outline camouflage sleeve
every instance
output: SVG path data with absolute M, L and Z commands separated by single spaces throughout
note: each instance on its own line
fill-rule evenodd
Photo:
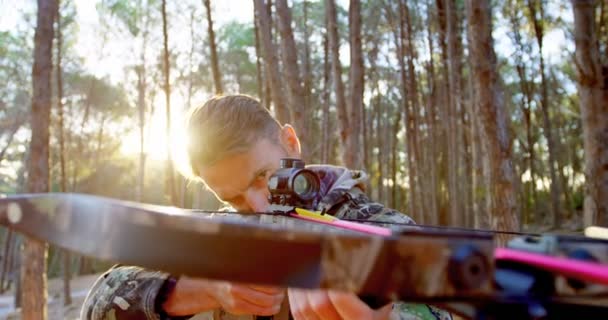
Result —
M 379 223 L 395 231 L 399 231 L 405 225 L 413 225 L 416 223 L 410 217 L 396 210 L 384 206 L 384 205 L 371 201 L 364 192 L 356 187 L 343 194 L 341 203 L 333 207 L 332 214 L 341 219 L 353 219 L 370 221 L 377 225 Z M 390 317 L 391 320 L 452 320 L 452 315 L 448 312 L 431 305 L 417 304 L 398 302 L 394 304 Z
M 82 307 L 80 317 L 81 320 L 118 320 L 122 319 L 137 320 L 154 320 L 164 318 L 157 311 L 155 307 L 156 298 L 165 282 L 169 278 L 169 274 L 156 271 L 151 271 L 132 266 L 116 266 L 111 269 L 99 277 L 87 295 Z
M 396 210 L 386 207 L 379 203 L 371 201 L 363 191 L 356 187 L 346 192 L 342 192 L 339 200 L 336 204 L 332 206 L 330 213 L 341 219 L 351 219 L 371 221 L 375 224 L 381 224 L 396 231 L 402 229 L 404 225 L 415 225 L 415 221 L 408 216 Z

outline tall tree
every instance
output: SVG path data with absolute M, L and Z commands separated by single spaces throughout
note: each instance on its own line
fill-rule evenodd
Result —
M 215 88 L 215 94 L 222 94 L 223 90 L 220 70 L 217 55 L 217 51 L 214 31 L 213 26 L 211 9 L 210 0 L 203 0 L 204 5 L 206 10 L 207 22 L 208 32 L 210 51 L 211 64 L 213 77 Z
M 56 42 L 55 46 L 56 50 L 56 67 L 57 105 L 59 120 L 58 124 L 60 169 L 60 192 L 67 192 L 67 182 L 65 166 L 66 166 L 65 155 L 64 113 L 63 98 L 63 80 L 62 57 L 62 49 L 63 41 L 62 37 L 61 12 L 60 0 L 57 0 L 56 23 Z M 62 256 L 62 261 L 64 297 L 64 305 L 68 305 L 72 303 L 70 285 L 71 269 L 70 271 L 71 256 L 69 250 L 63 250 L 61 254 Z
M 308 111 L 303 84 L 300 75 L 298 63 L 298 56 L 292 28 L 292 19 L 290 10 L 287 4 L 287 0 L 276 0 L 276 8 L 278 19 L 278 26 L 281 37 L 281 44 L 283 64 L 283 68 L 288 86 L 289 107 L 293 116 L 293 123 L 298 134 L 302 139 L 302 157 L 306 162 L 310 153 L 308 139 L 307 125 Z
M 258 19 L 255 10 L 254 11 L 253 19 L 254 27 L 255 50 L 256 54 L 256 76 L 257 90 L 258 98 L 261 100 L 262 104 L 268 108 L 268 104 L 266 100 L 267 100 L 264 94 L 264 90 L 266 82 L 263 79 L 263 70 L 260 43 L 260 35 Z
M 438 224 L 438 193 L 437 150 L 437 131 L 436 116 L 437 84 L 434 60 L 431 55 L 426 69 L 428 76 L 427 84 L 428 88 L 427 101 L 425 114 L 426 118 L 426 124 L 428 127 L 428 159 L 427 164 L 430 177 L 429 186 L 429 191 L 430 211 L 425 213 L 425 223 Z M 434 53 L 433 26 L 433 13 L 431 1 L 427 0 L 427 6 L 426 4 L 428 27 L 427 32 L 428 52 Z
M 361 5 L 360 0 L 350 0 L 349 11 L 348 15 L 349 27 L 350 57 L 350 76 L 349 80 L 350 88 L 350 102 L 348 105 L 348 121 L 350 132 L 347 137 L 345 149 L 344 160 L 347 167 L 355 169 L 363 167 L 362 158 L 361 146 L 363 103 L 364 79 L 364 67 L 362 50 L 361 29 Z
M 348 110 L 345 98 L 344 87 L 342 79 L 342 66 L 340 60 L 340 55 L 339 51 L 340 45 L 340 38 L 338 32 L 337 16 L 335 0 L 326 0 L 325 5 L 327 21 L 327 27 L 329 47 L 331 54 L 331 62 L 334 88 L 335 92 L 335 104 L 338 116 L 339 132 L 340 141 L 342 146 L 342 158 L 344 162 L 347 158 L 346 153 L 350 151 L 345 147 L 348 137 L 351 133 Z M 351 150 L 352 152 L 356 152 L 356 150 Z
M 139 61 L 141 62 L 136 66 L 138 99 L 137 102 L 138 112 L 139 140 L 139 159 L 138 174 L 136 192 L 136 199 L 142 202 L 145 185 L 145 169 L 146 163 L 145 142 L 145 134 L 147 102 L 146 102 L 148 87 L 147 79 L 148 75 L 147 66 L 147 52 L 149 31 L 150 17 L 149 11 L 150 5 L 147 0 L 145 1 L 143 10 L 141 7 L 138 11 L 143 11 L 138 20 L 142 24 L 141 31 L 141 37 L 142 37 Z
M 32 74 L 33 91 L 31 109 L 31 127 L 30 156 L 27 163 L 28 176 L 27 185 L 27 191 L 31 193 L 40 193 L 49 192 L 49 148 L 51 99 L 52 49 L 54 34 L 53 24 L 57 9 L 57 0 L 38 0 L 37 22 L 34 41 L 34 59 Z M 22 254 L 22 269 L 21 273 L 22 291 L 22 319 L 46 319 L 47 313 L 47 291 L 46 266 L 47 244 L 34 239 L 26 238 Z
M 321 159 L 321 163 L 328 163 L 330 156 L 330 145 L 331 141 L 330 136 L 330 114 L 329 110 L 330 102 L 330 94 L 331 90 L 330 86 L 331 64 L 329 56 L 329 40 L 327 22 L 327 15 L 325 15 L 325 22 L 326 26 L 325 31 L 323 34 L 323 72 L 322 105 L 321 139 L 322 146 Z
M 596 24 L 596 13 L 597 1 L 589 0 L 572 0 L 574 15 L 574 36 L 576 48 L 575 57 L 575 63 L 578 75 L 578 80 L 577 84 L 581 109 L 585 158 L 585 186 L 584 219 L 585 225 L 597 224 L 608 227 L 608 73 L 606 72 L 608 65 L 602 65 L 598 40 L 598 30 L 600 30 Z
M 556 173 L 558 164 L 556 154 L 557 150 L 556 139 L 553 132 L 551 120 L 549 112 L 550 105 L 545 68 L 545 62 L 543 54 L 543 49 L 546 19 L 544 12 L 544 8 L 543 1 L 539 0 L 528 0 L 527 4 L 539 51 L 539 71 L 541 78 L 541 97 L 540 102 L 544 129 L 543 132 L 547 141 L 549 160 L 549 169 L 551 180 L 551 207 L 553 223 L 555 227 L 559 226 L 561 222 L 561 208 L 560 201 L 561 185 L 560 176 Z
M 525 128 L 525 133 L 526 139 L 525 148 L 527 156 L 527 169 L 530 173 L 530 181 L 526 185 L 525 200 L 525 214 L 522 214 L 522 224 L 526 224 L 533 221 L 538 197 L 536 185 L 536 163 L 535 141 L 533 133 L 532 114 L 532 107 L 534 91 L 534 83 L 528 79 L 528 69 L 524 61 L 524 55 L 528 46 L 524 45 L 521 33 L 521 22 L 520 11 L 515 2 L 512 0 L 507 3 L 506 9 L 511 23 L 511 36 L 516 46 L 516 50 L 513 56 L 516 70 L 519 82 L 519 88 L 522 94 L 520 107 L 523 117 Z
M 163 67 L 164 83 L 163 88 L 165 93 L 166 117 L 166 136 L 171 138 L 171 110 L 170 99 L 171 95 L 170 76 L 170 64 L 168 42 L 167 21 L 166 4 L 166 0 L 163 0 L 161 6 L 163 37 Z M 167 139 L 166 146 L 167 157 L 166 162 L 166 181 L 167 191 L 170 197 L 170 202 L 174 205 L 178 204 L 178 199 L 176 191 L 174 174 L 173 161 L 171 150 L 171 143 L 170 139 Z
M 271 19 L 264 0 L 254 0 L 254 9 L 256 13 L 259 30 L 262 42 L 265 70 L 266 68 L 266 77 L 269 81 L 271 94 L 274 105 L 275 112 L 280 123 L 293 123 L 293 116 L 288 106 L 283 92 L 281 76 L 279 68 L 279 62 L 277 56 L 278 51 L 272 36 Z
M 448 193 L 449 219 L 451 225 L 463 225 L 464 214 L 462 204 L 466 189 L 462 190 L 461 187 L 463 180 L 460 174 L 461 160 L 460 153 L 461 140 L 459 118 L 462 111 L 462 48 L 460 24 L 460 16 L 455 1 L 449 0 L 445 0 L 445 11 L 447 31 L 447 50 L 448 64 L 446 67 L 448 71 L 448 85 L 449 89 L 447 110 L 448 130 L 447 156 L 448 160 Z
M 490 215 L 491 227 L 496 230 L 519 230 L 518 213 L 515 190 L 515 174 L 511 159 L 511 143 L 508 132 L 507 114 L 505 109 L 502 90 L 499 86 L 499 77 L 496 67 L 497 59 L 494 51 L 492 35 L 491 8 L 489 2 L 467 0 L 467 15 L 470 57 L 475 98 L 475 112 L 479 117 L 481 128 L 480 132 L 484 146 L 484 150 L 488 157 L 487 183 L 490 193 L 487 210 Z

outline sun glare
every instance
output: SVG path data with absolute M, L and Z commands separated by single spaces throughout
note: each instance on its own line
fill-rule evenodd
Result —
M 167 158 L 167 143 L 169 140 L 170 146 L 170 153 L 176 169 L 182 172 L 188 172 L 187 168 L 188 164 L 186 151 L 187 141 L 187 137 L 184 130 L 184 122 L 185 106 L 182 98 L 179 94 L 175 93 L 171 96 L 172 109 L 171 116 L 171 132 L 168 137 L 166 133 L 166 118 L 164 96 L 162 95 L 156 97 L 154 113 L 149 117 L 144 130 L 144 153 L 148 161 L 165 161 Z M 132 157 L 138 157 L 140 148 L 140 138 L 138 126 L 133 126 L 133 130 L 123 138 L 121 146 L 121 151 L 125 156 Z

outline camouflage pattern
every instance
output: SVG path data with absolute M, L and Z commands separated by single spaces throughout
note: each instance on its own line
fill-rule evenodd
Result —
M 93 320 L 112 319 L 171 319 L 159 313 L 156 298 L 159 294 L 161 288 L 170 275 L 165 273 L 129 266 L 117 266 L 103 275 L 91 289 L 85 301 L 81 314 L 81 319 Z M 323 210 L 340 218 L 355 219 L 362 219 L 375 222 L 387 222 L 387 227 L 397 229 L 402 227 L 394 223 L 407 224 L 414 224 L 413 220 L 406 215 L 371 201 L 364 193 L 367 176 L 363 171 L 354 171 L 339 167 L 314 165 L 306 167 L 314 171 L 319 175 L 321 182 L 320 202 L 317 210 Z M 418 304 L 394 303 L 391 319 L 412 320 L 451 319 L 451 315 L 444 311 L 428 305 Z M 192 319 L 235 320 L 255 319 L 255 316 L 237 316 L 231 315 L 221 310 L 215 310 L 198 315 Z M 286 319 L 284 308 L 274 319 Z
M 115 266 L 99 278 L 90 290 L 82 307 L 80 319 L 101 320 L 130 319 L 135 320 L 146 320 L 161 319 L 160 315 L 157 311 L 155 305 L 156 299 L 159 291 L 165 282 L 169 275 L 165 273 L 145 270 L 141 268 L 132 266 Z
M 393 229 L 399 231 L 403 229 L 405 225 L 413 225 L 414 221 L 408 216 L 393 209 L 386 207 L 379 203 L 371 201 L 365 193 L 366 183 L 368 178 L 366 173 L 362 171 L 349 170 L 342 167 L 332 166 L 310 165 L 306 168 L 315 172 L 319 177 L 321 182 L 320 195 L 320 200 L 316 210 L 321 211 L 325 211 L 341 219 L 349 219 L 364 220 L 372 222 L 376 225 L 386 222 L 385 226 Z

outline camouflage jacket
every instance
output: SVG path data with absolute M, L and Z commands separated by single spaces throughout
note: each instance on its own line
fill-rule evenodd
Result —
M 82 320 L 120 320 L 124 319 L 143 320 L 172 319 L 244 320 L 255 319 L 255 316 L 234 316 L 222 310 L 215 310 L 189 317 L 169 317 L 163 314 L 159 307 L 159 297 L 163 296 L 167 284 L 175 281 L 175 277 L 162 272 L 147 270 L 133 266 L 115 266 L 100 277 L 89 291 L 82 308 L 80 316 Z M 413 220 L 400 212 L 387 208 L 380 204 L 370 201 L 364 192 L 367 175 L 361 171 L 354 171 L 339 167 L 322 165 L 306 166 L 317 173 L 321 181 L 320 199 L 317 210 L 323 210 L 339 218 L 362 219 L 378 223 L 387 222 L 386 226 L 393 228 L 399 228 L 395 223 L 408 224 L 414 224 Z M 429 305 L 400 303 L 394 303 L 390 319 L 411 320 L 438 320 L 451 319 L 451 314 Z M 284 306 L 279 314 L 271 318 L 278 320 L 285 320 L 290 318 L 286 298 Z

